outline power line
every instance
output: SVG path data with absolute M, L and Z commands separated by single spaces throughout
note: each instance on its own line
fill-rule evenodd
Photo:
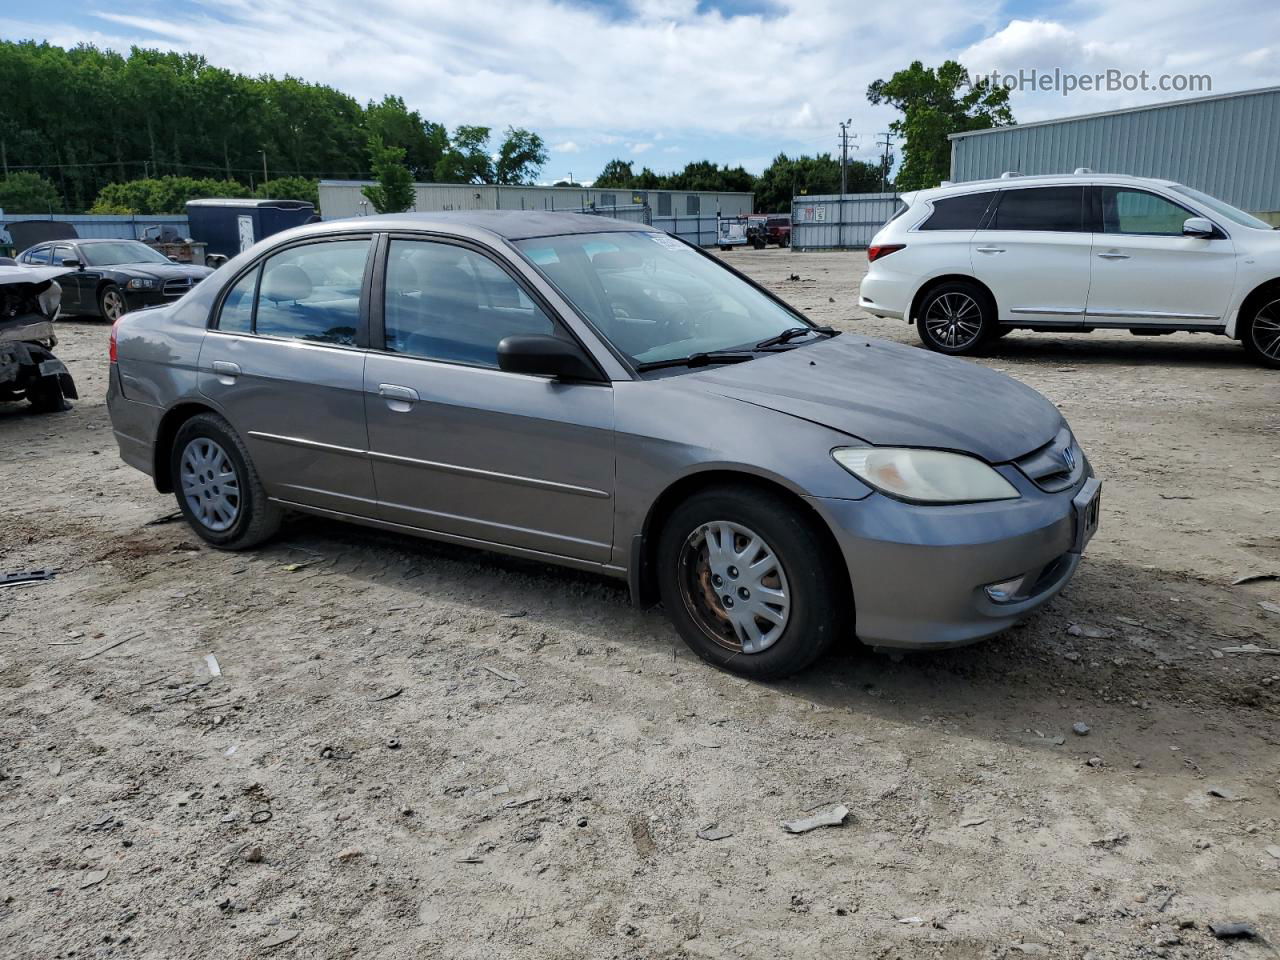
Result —
M 888 132 L 879 134 L 885 139 L 876 141 L 877 145 L 885 146 L 881 168 L 881 193 L 887 192 L 887 176 L 890 164 L 890 149 L 892 145 L 892 134 Z

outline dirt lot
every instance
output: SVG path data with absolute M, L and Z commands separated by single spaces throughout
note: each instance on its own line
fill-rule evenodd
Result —
M 851 643 L 798 679 L 752 684 L 702 665 L 681 646 L 658 610 L 634 611 L 618 582 L 314 520 L 294 520 L 271 546 L 241 556 L 208 551 L 182 523 L 147 525 L 175 507 L 117 458 L 104 405 L 107 327 L 93 322 L 63 322 L 61 349 L 86 398 L 65 415 L 34 417 L 17 405 L 0 406 L 0 571 L 55 566 L 56 580 L 0 592 L 0 957 L 712 957 L 1268 957 L 1280 952 L 1266 943 L 1214 940 L 1207 925 L 1240 920 L 1280 944 L 1280 656 L 1218 652 L 1248 644 L 1280 649 L 1279 581 L 1232 585 L 1242 575 L 1280 573 L 1280 376 L 1252 367 L 1237 344 L 1217 338 L 1013 335 L 982 361 L 1036 387 L 1060 404 L 1106 482 L 1103 528 L 1069 590 L 1018 630 L 973 648 L 891 662 Z M 915 342 L 906 325 L 862 317 L 854 305 L 862 256 L 765 251 L 725 255 L 819 319 L 862 333 Z M 844 826 L 790 836 L 779 823 L 843 804 L 851 811 Z M 714 824 L 731 837 L 699 839 Z

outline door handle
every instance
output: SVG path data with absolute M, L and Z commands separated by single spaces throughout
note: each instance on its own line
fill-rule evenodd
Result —
M 1113 260 L 1119 260 L 1130 259 L 1130 255 L 1124 254 L 1117 251 L 1111 251 L 1097 254 L 1098 258 Z
M 411 404 L 419 401 L 420 397 L 415 389 L 399 385 L 383 383 L 379 385 L 378 392 L 380 396 L 389 401 L 397 401 Z
M 211 367 L 212 371 L 216 374 L 223 383 L 229 383 L 242 373 L 240 366 L 234 362 L 217 360 L 212 362 Z
M 997 254 L 1006 252 L 1006 248 L 984 247 L 979 247 L 975 249 L 980 253 L 989 254 Z

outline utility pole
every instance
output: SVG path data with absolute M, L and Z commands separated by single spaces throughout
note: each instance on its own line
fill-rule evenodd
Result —
M 6 178 L 8 177 L 9 173 L 7 161 L 7 154 L 6 143 L 4 139 L 0 138 L 0 162 L 3 166 L 3 173 Z
M 884 147 L 882 162 L 881 193 L 887 192 L 887 175 L 890 164 L 890 150 L 892 143 L 892 136 L 889 132 L 885 132 L 879 135 L 885 139 L 876 142 Z
M 265 149 L 257 151 L 262 155 L 263 175 L 263 184 L 268 183 L 267 157 Z
M 841 197 L 842 201 L 847 189 L 848 128 L 852 122 L 850 118 L 839 124 L 841 131 L 841 143 L 842 147 L 841 158 Z

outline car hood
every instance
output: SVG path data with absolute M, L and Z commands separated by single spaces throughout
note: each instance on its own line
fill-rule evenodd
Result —
M 679 378 L 689 386 L 814 422 L 878 446 L 902 446 L 944 449 L 974 454 L 993 464 L 1014 460 L 1050 442 L 1064 423 L 1058 408 L 1038 392 L 1012 378 L 969 361 L 944 356 L 922 349 L 846 333 L 822 342 L 751 361 Z
M 185 278 L 202 279 L 208 276 L 214 271 L 210 268 L 191 264 L 172 263 L 166 264 L 143 262 L 144 263 L 114 264 L 94 269 L 123 272 L 141 277 L 162 280 Z

